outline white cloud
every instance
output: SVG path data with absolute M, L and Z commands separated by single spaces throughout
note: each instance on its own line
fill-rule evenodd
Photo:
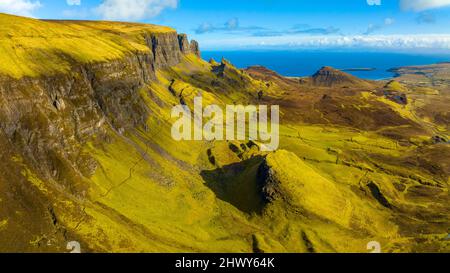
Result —
M 373 35 L 369 36 L 365 35 L 345 36 L 302 36 L 252 37 L 209 40 L 201 41 L 203 47 L 208 48 L 221 48 L 225 49 L 236 48 L 256 48 L 260 47 L 267 48 L 288 48 L 311 49 L 324 49 L 329 48 L 352 49 L 358 50 L 361 49 L 369 49 L 390 51 L 403 50 L 409 51 L 420 50 L 426 51 L 431 50 L 440 50 L 450 52 L 450 35 L 445 34 L 432 34 L 428 35 L 420 34 L 415 35 Z
M 0 3 L 0 12 L 3 12 L 11 14 L 26 16 L 32 16 L 32 12 L 41 7 L 42 6 L 40 2 L 39 1 L 21 0 L 1 0 Z
M 391 18 L 385 18 L 384 23 L 386 26 L 387 26 L 391 25 L 395 23 L 395 19 Z
M 450 0 L 401 0 L 400 4 L 402 9 L 405 10 L 422 11 L 430 9 L 441 8 L 441 7 L 450 6 Z
M 369 24 L 368 28 L 367 29 L 365 33 L 364 31 L 364 35 L 368 35 L 373 33 L 374 32 L 384 29 L 384 28 L 392 25 L 395 23 L 395 19 L 391 18 L 385 18 L 384 23 L 384 25 L 374 24 Z
M 164 9 L 169 8 L 176 8 L 178 4 L 178 0 L 105 0 L 96 8 L 96 12 L 105 19 L 110 20 L 138 20 L 142 19 L 149 18 L 159 15 Z
M 80 6 L 81 4 L 81 0 L 66 0 L 67 4 L 70 6 Z

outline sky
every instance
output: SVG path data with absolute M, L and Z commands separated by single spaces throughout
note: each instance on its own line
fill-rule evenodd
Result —
M 358 50 L 367 49 L 386 51 L 409 51 L 450 52 L 450 0 L 324 0 L 318 1 L 302 0 L 121 0 L 0 0 L 0 12 L 49 19 L 76 19 L 134 21 L 170 26 L 198 41 L 203 50 L 252 49 L 311 49 L 332 48 Z

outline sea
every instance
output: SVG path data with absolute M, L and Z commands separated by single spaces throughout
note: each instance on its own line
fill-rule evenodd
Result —
M 244 68 L 254 65 L 262 65 L 284 76 L 295 77 L 311 76 L 323 66 L 329 66 L 343 70 L 360 78 L 374 80 L 388 79 L 393 77 L 394 73 L 388 71 L 393 68 L 405 66 L 434 64 L 441 62 L 450 62 L 450 54 L 438 54 L 398 53 L 369 52 L 309 51 L 280 51 L 276 50 L 258 51 L 259 50 L 247 51 L 206 51 L 202 52 L 202 57 L 207 61 L 212 58 L 219 62 L 223 57 L 230 61 L 238 68 Z

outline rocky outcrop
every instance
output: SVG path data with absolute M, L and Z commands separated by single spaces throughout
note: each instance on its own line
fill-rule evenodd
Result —
M 120 58 L 102 62 L 83 63 L 73 60 L 70 71 L 47 76 L 14 78 L 0 73 L 0 143 L 2 150 L 0 154 L 1 164 L 0 202 L 7 202 L 8 206 L 0 210 L 0 220 L 9 215 L 8 210 L 21 211 L 22 217 L 9 217 L 7 234 L 13 233 L 20 238 L 20 242 L 12 242 L 7 238 L 0 239 L 0 243 L 10 245 L 5 249 L 36 251 L 36 246 L 43 251 L 47 248 L 53 251 L 55 246 L 36 241 L 37 246 L 27 243 L 36 240 L 36 234 L 54 234 L 41 242 L 51 241 L 59 246 L 67 243 L 66 232 L 60 228 L 57 217 L 51 213 L 56 193 L 49 193 L 45 197 L 38 188 L 30 187 L 30 181 L 39 185 L 39 181 L 45 181 L 45 185 L 63 191 L 68 199 L 76 197 L 83 201 L 91 184 L 85 183 L 100 168 L 96 160 L 81 148 L 95 137 L 100 142 L 110 142 L 111 129 L 122 135 L 135 128 L 147 128 L 146 121 L 152 113 L 141 97 L 140 90 L 156 79 L 156 71 L 176 65 L 182 61 L 183 55 L 191 53 L 191 44 L 186 44 L 187 39 L 186 35 L 178 36 L 177 32 L 157 33 L 148 32 L 141 36 L 150 50 L 130 51 Z M 83 219 L 84 215 L 79 208 L 81 215 L 73 214 L 76 218 Z
M 172 32 L 158 34 L 150 33 L 143 35 L 150 51 L 130 54 L 122 58 L 106 62 L 85 64 L 75 63 L 70 73 L 38 77 L 24 77 L 18 80 L 0 74 L 0 101 L 2 106 L 0 110 L 0 128 L 18 154 L 30 163 L 46 179 L 56 179 L 68 185 L 71 178 L 67 177 L 67 169 L 75 170 L 72 176 L 87 177 L 95 171 L 95 162 L 80 157 L 78 147 L 94 135 L 102 135 L 105 130 L 105 122 L 115 130 L 122 132 L 135 127 L 143 126 L 151 113 L 140 97 L 139 91 L 143 86 L 156 78 L 154 71 L 176 65 L 180 62 L 183 55 L 191 53 L 191 45 L 187 41 L 187 36 Z
M 258 178 L 258 185 L 260 188 L 262 196 L 266 203 L 270 203 L 282 198 L 283 198 L 283 194 L 280 189 L 278 180 L 276 176 L 274 171 L 268 163 L 267 160 L 264 160 L 259 167 L 257 176 Z
M 187 54 L 192 53 L 199 57 L 201 57 L 201 55 L 198 42 L 194 40 L 193 39 L 190 43 L 186 34 L 179 34 L 178 37 L 180 49 L 181 50 L 183 54 Z
M 193 40 L 192 40 L 190 44 L 190 49 L 191 53 L 195 54 L 196 56 L 201 57 L 201 54 L 199 45 L 197 41 Z
M 180 60 L 182 52 L 179 42 L 177 33 L 169 33 L 165 34 L 150 34 L 145 37 L 148 46 L 151 50 L 150 62 L 153 68 L 152 71 L 154 71 L 158 69 L 162 69 L 168 66 L 172 66 L 178 64 Z
M 406 94 L 407 91 L 408 93 L 408 90 L 404 85 L 399 82 L 393 80 L 389 82 L 389 83 L 385 85 L 384 90 L 384 95 L 386 98 L 391 100 L 399 104 L 403 105 L 407 105 L 408 103 L 408 98 Z
M 186 53 L 190 53 L 190 46 L 189 41 L 186 34 L 179 34 L 178 36 L 179 44 L 181 51 L 186 54 Z
M 237 69 L 229 62 L 229 61 L 224 58 L 223 57 L 220 64 L 216 62 L 213 59 L 211 63 L 211 59 L 210 62 L 212 65 L 212 72 L 218 76 L 223 78 L 226 71 L 232 71 Z

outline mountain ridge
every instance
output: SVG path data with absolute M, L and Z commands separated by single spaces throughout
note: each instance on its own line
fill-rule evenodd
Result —
M 39 65 L 30 70 L 4 66 L 0 71 L 0 144 L 2 148 L 0 170 L 0 252 L 65 252 L 67 241 L 79 241 L 84 252 L 366 252 L 367 241 L 378 240 L 388 252 L 419 251 L 445 251 L 448 246 L 440 238 L 448 227 L 448 144 L 432 141 L 439 125 L 415 113 L 415 99 L 427 102 L 428 97 L 409 93 L 422 90 L 408 84 L 406 105 L 396 103 L 383 93 L 386 83 L 378 82 L 344 85 L 317 87 L 307 81 L 287 79 L 266 69 L 240 70 L 227 61 L 209 63 L 201 59 L 197 42 L 188 42 L 186 36 L 172 31 L 153 34 L 130 23 L 70 22 L 66 27 L 103 33 L 100 39 L 108 42 L 100 51 L 120 45 L 118 58 L 88 59 L 65 58 L 75 53 L 69 49 L 86 46 L 72 43 L 71 35 L 57 45 L 70 53 L 56 56 L 46 40 L 42 50 L 68 66 L 63 70 L 45 70 L 41 57 L 33 60 Z M 181 102 L 191 109 L 195 97 L 201 95 L 207 104 L 275 104 L 281 107 L 280 151 L 272 153 L 261 152 L 256 141 L 175 141 L 171 136 L 171 108 Z M 0 44 L 9 48 L 1 58 L 14 59 L 13 49 L 26 42 L 42 45 L 41 36 L 35 35 L 24 40 L 8 38 Z M 27 21 L 20 27 L 33 33 L 37 20 L 18 18 Z
M 178 35 L 174 29 L 153 25 L 134 23 L 117 23 L 102 21 L 60 21 L 56 20 L 46 21 L 15 16 L 0 14 L 0 21 L 2 25 L 0 29 L 0 35 L 5 37 L 0 44 L 5 52 L 2 56 L 0 70 L 4 74 L 17 78 L 25 76 L 34 76 L 67 73 L 76 63 L 88 64 L 113 60 L 133 55 L 140 55 L 147 64 L 153 71 L 166 65 L 175 65 L 180 61 L 180 54 L 193 53 L 199 55 L 198 45 L 196 41 L 189 42 L 186 35 L 182 34 Z M 41 67 L 47 67 L 42 71 Z
M 337 69 L 327 66 L 320 68 L 311 78 L 313 85 L 319 86 L 332 87 L 344 86 L 347 87 L 353 85 L 368 85 L 366 82 L 352 75 Z

